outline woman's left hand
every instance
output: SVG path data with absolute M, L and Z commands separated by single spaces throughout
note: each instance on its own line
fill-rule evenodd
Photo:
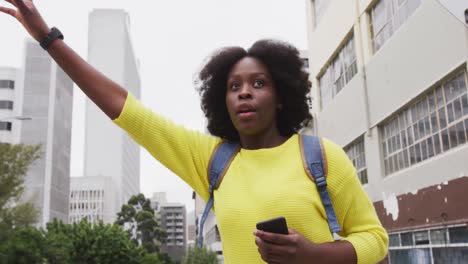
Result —
M 254 231 L 256 245 L 258 246 L 258 250 L 263 260 L 270 264 L 281 264 L 285 263 L 292 264 L 312 263 L 314 248 L 316 245 L 294 230 L 289 228 L 289 234 L 285 235 L 266 232 L 259 230 Z

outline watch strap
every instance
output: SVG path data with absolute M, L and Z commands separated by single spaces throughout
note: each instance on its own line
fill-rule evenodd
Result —
M 59 39 L 59 38 L 63 40 L 64 38 L 63 34 L 60 31 L 60 30 L 55 27 L 52 27 L 49 33 L 40 41 L 40 45 L 44 50 L 48 50 L 48 49 L 53 42 L 57 39 Z

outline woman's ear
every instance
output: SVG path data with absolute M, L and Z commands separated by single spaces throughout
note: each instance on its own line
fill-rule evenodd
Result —
M 283 106 L 281 103 L 277 105 L 277 110 L 280 111 L 282 110 Z

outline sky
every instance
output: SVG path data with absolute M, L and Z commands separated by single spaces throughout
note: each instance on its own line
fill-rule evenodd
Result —
M 132 39 L 136 56 L 140 60 L 141 92 L 141 100 L 146 106 L 178 123 L 195 130 L 205 131 L 205 120 L 201 110 L 199 97 L 194 88 L 193 79 L 207 56 L 216 49 L 225 46 L 239 46 L 247 48 L 258 39 L 273 38 L 288 41 L 302 51 L 307 48 L 306 0 L 300 0 L 166 0 L 152 1 L 88 0 L 74 1 L 43 0 L 34 2 L 50 27 L 56 26 L 64 33 L 66 43 L 83 57 L 87 58 L 87 43 L 88 15 L 93 9 L 100 8 L 123 9 L 129 13 Z M 176 176 L 161 165 L 142 148 L 140 158 L 140 189 L 148 198 L 154 192 L 167 192 L 168 202 L 179 202 L 186 205 L 188 212 L 194 208 L 191 189 Z M 12 18 L 0 13 L 0 66 L 22 67 L 24 40 L 28 35 L 24 29 Z M 77 87 L 74 92 L 71 165 L 70 176 L 83 176 L 84 114 L 84 95 Z M 0 0 L 0 6 L 10 6 L 5 2 Z

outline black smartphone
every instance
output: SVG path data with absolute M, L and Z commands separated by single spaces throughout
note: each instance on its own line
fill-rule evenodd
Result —
M 283 234 L 289 234 L 288 228 L 287 226 L 286 219 L 283 217 L 279 217 L 271 219 L 265 221 L 259 222 L 256 224 L 256 228 L 263 231 L 272 233 Z

